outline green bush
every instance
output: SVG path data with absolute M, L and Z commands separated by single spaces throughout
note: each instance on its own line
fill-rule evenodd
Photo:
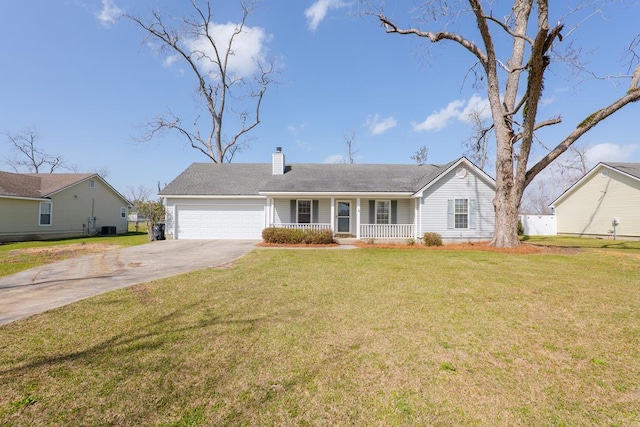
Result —
M 443 246 L 442 237 L 439 233 L 431 232 L 426 232 L 423 236 L 423 242 L 425 246 Z
M 311 230 L 293 229 L 274 227 L 264 228 L 262 234 L 262 238 L 266 243 L 279 244 L 329 244 L 334 243 L 333 234 L 332 230 Z
M 524 235 L 524 227 L 521 220 L 519 218 L 517 228 L 517 234 L 520 236 Z

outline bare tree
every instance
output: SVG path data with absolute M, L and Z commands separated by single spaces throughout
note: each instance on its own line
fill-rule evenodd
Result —
M 354 158 L 355 154 L 359 151 L 354 149 L 355 131 L 351 131 L 349 132 L 344 132 L 343 135 L 347 149 L 348 159 L 349 163 L 352 164 L 354 163 Z
M 132 186 L 127 186 L 126 196 L 130 202 L 131 202 L 135 205 L 138 201 L 148 200 L 151 195 L 153 190 L 143 185 L 136 186 L 138 187 Z
M 109 176 L 110 172 L 107 166 L 102 166 L 94 169 L 94 173 L 98 174 L 98 175 L 104 179 L 105 179 Z
M 520 213 L 533 214 L 552 214 L 550 205 L 561 193 L 574 184 L 590 170 L 588 157 L 589 145 L 572 145 L 563 156 L 547 167 L 544 171 L 537 175 L 530 185 L 525 189 L 519 209 Z
M 12 156 L 5 159 L 5 163 L 12 167 L 17 174 L 21 172 L 34 173 L 52 173 L 58 169 L 67 169 L 66 162 L 62 156 L 49 154 L 44 151 L 38 144 L 39 136 L 38 132 L 33 128 L 27 128 L 15 134 L 6 133 L 7 138 L 11 148 Z
M 260 113 L 263 97 L 268 87 L 272 82 L 271 77 L 274 71 L 273 63 L 264 64 L 260 58 L 253 57 L 255 68 L 250 74 L 233 68 L 234 58 L 238 56 L 237 43 L 248 34 L 263 31 L 246 25 L 247 18 L 254 10 L 254 2 L 240 2 L 242 16 L 239 23 L 235 24 L 229 35 L 214 22 L 211 3 L 207 1 L 200 7 L 198 0 L 191 0 L 194 16 L 174 19 L 154 10 L 149 21 L 130 15 L 125 15 L 146 32 L 147 38 L 159 43 L 162 51 L 185 64 L 197 81 L 197 90 L 206 112 L 206 119 L 198 115 L 189 124 L 171 112 L 165 115 L 160 115 L 147 124 L 147 133 L 139 140 L 148 141 L 160 133 L 167 131 L 176 132 L 186 139 L 193 148 L 199 151 L 215 163 L 229 162 L 248 142 L 246 135 L 260 123 Z M 228 114 L 232 114 L 232 121 L 225 120 Z M 229 122 L 236 126 L 232 131 Z
M 472 123 L 473 127 L 473 135 L 463 143 L 464 153 L 478 167 L 483 170 L 487 164 L 489 151 L 489 145 L 492 134 L 493 127 L 487 124 L 485 120 L 482 117 L 482 111 L 474 110 L 469 114 L 469 119 Z
M 428 149 L 425 144 L 424 146 L 423 144 L 415 153 L 415 154 L 410 157 L 413 160 L 419 165 L 423 165 L 427 162 L 428 154 Z
M 452 42 L 460 46 L 473 56 L 477 62 L 472 71 L 481 77 L 486 87 L 496 141 L 496 195 L 494 199 L 495 215 L 495 232 L 491 244 L 500 247 L 513 247 L 519 244 L 517 233 L 518 209 L 525 189 L 537 175 L 568 149 L 571 145 L 592 128 L 627 105 L 640 99 L 640 68 L 637 55 L 632 57 L 632 74 L 624 76 L 630 81 L 628 91 L 613 101 L 602 106 L 583 120 L 563 139 L 543 157 L 529 168 L 529 158 L 536 133 L 539 129 L 560 123 L 561 116 L 538 120 L 538 108 L 544 86 L 544 77 L 552 60 L 554 50 L 563 39 L 562 32 L 565 26 L 561 21 L 554 25 L 549 23 L 549 0 L 514 0 L 509 14 L 501 19 L 491 10 L 485 11 L 485 2 L 478 0 L 448 3 L 444 9 L 442 2 L 433 0 L 425 3 L 421 9 L 429 19 L 424 24 L 440 27 L 427 29 L 411 28 L 401 28 L 381 11 L 376 14 L 387 33 L 418 36 L 433 43 Z M 479 32 L 480 44 L 474 41 L 476 34 L 465 34 L 448 30 L 451 19 L 463 19 L 470 16 L 475 23 L 468 28 Z M 508 44 L 503 42 L 502 37 L 510 38 L 510 48 L 503 52 L 499 48 Z M 635 38 L 630 47 L 631 53 L 640 42 Z M 490 6 L 498 3 L 486 2 Z

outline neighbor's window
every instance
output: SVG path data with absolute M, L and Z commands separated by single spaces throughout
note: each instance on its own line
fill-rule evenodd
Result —
M 468 223 L 469 217 L 469 210 L 468 199 L 455 199 L 455 207 L 454 216 L 455 214 L 454 222 L 454 226 L 456 229 L 463 228 L 465 229 L 468 228 L 469 222 Z
M 39 207 L 39 226 L 52 225 L 52 202 L 40 202 Z
M 95 180 L 91 179 L 89 182 L 90 189 L 91 188 L 95 188 Z
M 312 200 L 297 200 L 297 223 L 311 223 L 312 209 Z
M 125 207 L 121 207 L 120 217 L 123 219 L 127 218 L 127 208 Z
M 375 216 L 376 224 L 390 224 L 390 200 L 378 200 L 375 205 L 376 209 L 376 214 Z

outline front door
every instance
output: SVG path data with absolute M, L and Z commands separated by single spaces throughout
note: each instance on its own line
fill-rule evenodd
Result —
M 350 201 L 338 201 L 337 218 L 337 233 L 350 233 Z

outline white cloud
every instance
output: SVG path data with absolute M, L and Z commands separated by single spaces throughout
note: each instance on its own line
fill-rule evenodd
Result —
M 345 163 L 346 161 L 344 156 L 342 155 L 331 155 L 326 158 L 323 162 L 323 163 L 328 164 L 336 164 Z
M 397 121 L 393 116 L 383 119 L 381 119 L 378 114 L 368 117 L 365 124 L 373 135 L 378 135 L 383 133 L 397 125 Z
M 638 150 L 639 146 L 636 144 L 621 145 L 612 143 L 603 143 L 592 146 L 587 150 L 586 155 L 588 161 L 592 166 L 600 162 L 620 162 L 629 161 L 629 158 Z
M 444 108 L 428 116 L 423 122 L 417 123 L 412 123 L 413 131 L 437 131 L 442 129 L 449 125 L 452 120 L 458 120 L 466 123 L 470 123 L 472 113 L 476 112 L 480 112 L 480 117 L 485 120 L 491 118 L 491 113 L 487 99 L 475 94 L 468 100 L 456 100 L 452 101 Z
M 171 66 L 176 62 L 178 61 L 179 57 L 178 55 L 171 55 L 166 57 L 163 63 L 166 67 L 170 67 Z
M 299 133 L 306 127 L 306 123 L 301 123 L 303 124 L 297 125 L 297 126 L 292 124 L 287 126 L 287 130 L 295 137 L 298 137 Z
M 102 0 L 102 8 L 100 12 L 96 15 L 97 18 L 103 26 L 107 27 L 112 24 L 116 23 L 119 18 L 124 14 L 124 10 L 117 7 L 113 0 Z
M 422 123 L 413 123 L 413 131 L 437 131 L 447 126 L 451 119 L 459 116 L 461 107 L 464 105 L 464 101 L 457 100 L 451 102 L 443 109 L 430 115 Z
M 240 34 L 235 35 L 231 53 L 228 60 L 227 69 L 228 74 L 239 78 L 249 76 L 256 72 L 258 68 L 256 61 L 264 61 L 265 49 L 264 45 L 269 38 L 263 28 L 245 26 Z M 217 66 L 213 61 L 216 57 L 209 40 L 205 37 L 186 39 L 185 45 L 188 50 L 204 52 L 205 57 L 199 62 L 202 69 L 213 77 L 217 76 Z M 229 41 L 237 28 L 236 24 L 230 22 L 225 24 L 210 24 L 209 30 L 218 47 L 222 59 L 226 54 L 224 47 L 228 46 Z
M 315 31 L 319 25 L 324 19 L 330 9 L 339 9 L 348 5 L 341 0 L 318 0 L 304 11 L 306 17 L 308 21 L 308 27 L 310 30 Z

